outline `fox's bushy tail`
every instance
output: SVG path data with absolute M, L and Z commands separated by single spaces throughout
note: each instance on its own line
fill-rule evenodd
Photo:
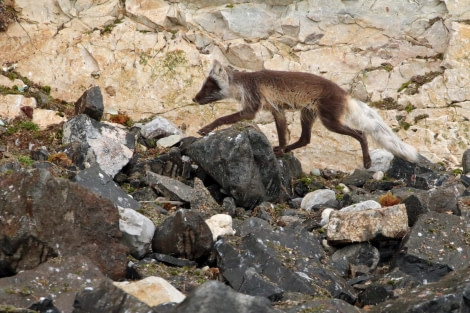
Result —
M 353 128 L 358 129 L 368 134 L 381 146 L 396 156 L 397 156 L 411 162 L 417 162 L 419 155 L 416 149 L 410 145 L 403 142 L 388 126 L 377 112 L 366 104 L 358 100 L 348 97 L 347 104 L 347 111 L 344 122 Z

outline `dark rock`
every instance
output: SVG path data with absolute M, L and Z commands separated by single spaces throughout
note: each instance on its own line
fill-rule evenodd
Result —
M 367 181 L 364 185 L 363 187 L 370 192 L 376 191 L 377 190 L 388 191 L 400 185 L 402 185 L 402 182 L 398 181 L 381 180 L 379 181 L 374 180 L 370 181 Z
M 154 259 L 159 262 L 166 263 L 164 264 L 181 267 L 187 266 L 188 267 L 197 266 L 196 262 L 185 259 L 180 258 L 176 258 L 168 255 L 157 253 L 152 253 L 149 257 L 149 258 Z
M 458 199 L 464 190 L 463 185 L 454 183 L 452 184 L 447 184 L 433 189 L 429 191 L 429 210 L 440 213 L 451 213 L 455 215 L 462 215 L 457 204 L 458 203 Z
M 234 216 L 235 216 L 236 205 L 235 200 L 231 197 L 226 197 L 223 199 L 222 206 L 223 210 L 225 210 L 229 215 Z
M 425 259 L 403 253 L 396 256 L 396 266 L 403 272 L 415 278 L 421 282 L 432 282 L 437 281 L 453 270 L 446 265 L 433 262 L 427 262 Z
M 0 206 L 2 210 L 2 217 L 0 221 L 0 276 L 12 275 L 20 271 L 31 269 L 53 257 L 81 254 L 89 257 L 100 269 L 104 274 L 114 279 L 122 278 L 125 274 L 127 248 L 120 242 L 119 219 L 118 209 L 109 200 L 96 196 L 93 192 L 67 180 L 53 177 L 47 170 L 38 169 L 28 172 L 19 172 L 0 178 Z
M 16 172 L 20 170 L 21 168 L 21 166 L 17 159 L 13 159 L 13 160 L 0 164 L 0 174 L 3 173 L 5 173 L 11 171 Z
M 213 215 L 219 213 L 223 211 L 222 207 L 218 204 L 212 196 L 209 190 L 205 187 L 203 183 L 197 176 L 194 180 L 194 191 L 192 200 L 190 202 L 190 208 L 199 212 L 205 217 L 209 218 Z
M 152 187 L 144 187 L 130 193 L 131 197 L 137 201 L 153 201 L 157 198 L 157 194 Z
M 356 307 L 342 300 L 338 299 L 317 299 L 319 300 L 308 301 L 300 305 L 296 305 L 282 312 L 289 313 L 306 313 L 310 311 L 313 312 L 317 311 L 323 313 L 359 313 L 364 312 Z
M 372 179 L 373 173 L 367 170 L 357 169 L 352 173 L 352 174 L 344 178 L 343 177 L 342 183 L 348 186 L 349 186 L 363 187 L 367 180 Z
M 87 115 L 97 121 L 101 120 L 103 115 L 104 109 L 103 99 L 100 88 L 99 86 L 94 86 L 83 93 L 81 97 L 75 102 L 75 115 L 83 114 Z
M 300 161 L 291 153 L 288 153 L 277 159 L 281 173 L 282 185 L 289 189 L 292 185 L 292 179 L 302 177 L 303 173 Z
M 268 299 L 264 297 L 254 297 L 235 292 L 235 291 L 221 282 L 214 281 L 210 281 L 197 288 L 192 293 L 188 295 L 186 299 L 176 307 L 172 313 L 192 313 L 196 312 L 201 313 L 218 313 L 222 312 L 227 313 L 253 312 L 276 313 Z
M 429 210 L 418 196 L 414 195 L 412 195 L 408 197 L 402 202 L 405 204 L 407 212 L 408 218 L 408 225 L 411 227 L 415 224 L 421 214 L 423 214 L 427 212 L 429 212 Z
M 433 164 L 426 160 L 421 160 L 417 163 L 412 163 L 399 158 L 393 158 L 389 170 L 385 173 L 389 177 L 404 181 L 407 186 L 422 189 L 429 189 L 435 186 L 439 186 L 449 177 L 448 174 L 437 172 L 445 170 L 440 165 Z
M 267 202 L 263 202 L 254 208 L 252 216 L 255 217 L 259 218 L 266 221 L 271 222 L 273 221 L 274 212 L 274 208 L 273 204 Z
M 470 268 L 467 267 L 449 274 L 438 281 L 420 286 L 400 295 L 400 297 L 383 302 L 374 307 L 370 307 L 369 313 L 380 313 L 384 312 L 391 313 L 439 313 L 470 312 L 470 308 L 467 297 L 470 286 L 468 280 L 470 273 Z
M 30 309 L 37 311 L 40 313 L 61 313 L 61 311 L 54 306 L 52 299 L 48 298 L 44 298 L 31 305 L 29 308 Z
M 368 305 L 376 305 L 387 300 L 387 299 L 392 298 L 393 294 L 393 293 L 384 286 L 375 284 L 372 284 L 367 286 L 365 290 L 358 295 L 358 302 L 359 302 L 361 306 Z
M 172 217 L 168 217 L 162 224 L 157 227 L 152 243 L 152 247 L 154 252 L 170 255 L 175 257 L 179 257 L 195 261 L 199 263 L 206 263 L 210 257 L 213 247 L 213 240 L 211 231 L 208 226 L 204 221 L 199 213 L 181 209 Z
M 321 293 L 323 288 L 329 291 L 333 297 L 341 298 L 352 303 L 355 299 L 355 293 L 346 283 L 334 269 L 326 269 L 322 262 L 325 257 L 324 251 L 316 238 L 301 227 L 289 229 L 274 231 L 268 223 L 258 218 L 249 218 L 236 231 L 242 237 L 242 241 L 238 248 L 229 242 L 217 241 L 215 246 L 218 253 L 218 264 L 224 276 L 235 290 L 239 289 L 248 268 L 254 268 L 268 283 L 275 284 L 286 292 L 299 292 L 314 295 Z
M 37 299 L 53 296 L 54 306 L 63 312 L 71 312 L 75 297 L 75 293 L 86 287 L 97 287 L 105 277 L 91 260 L 84 256 L 76 255 L 74 256 L 53 258 L 46 262 L 31 270 L 23 271 L 14 276 L 0 279 L 0 298 L 2 303 L 22 307 L 28 307 L 42 312 L 40 308 L 44 307 L 49 303 L 45 302 L 37 303 Z
M 460 178 L 462 183 L 465 187 L 466 188 L 470 187 L 470 177 L 466 175 L 461 175 L 461 177 Z
M 181 150 L 173 146 L 168 153 L 159 155 L 155 158 L 142 160 L 138 160 L 131 166 L 125 169 L 126 174 L 131 177 L 143 177 L 147 171 L 150 171 L 157 174 L 177 179 L 189 179 L 191 174 L 192 168 L 189 158 L 181 155 Z
M 354 277 L 372 273 L 376 268 L 379 262 L 380 256 L 378 249 L 369 243 L 359 243 L 357 244 L 349 245 L 336 251 L 331 258 L 336 269 L 345 277 L 349 276 Z
M 124 208 L 128 208 L 136 210 L 141 207 L 140 203 L 133 199 L 116 184 L 111 177 L 106 174 L 96 163 L 95 165 L 77 173 L 73 179 L 73 181 L 98 195 L 111 201 L 117 206 Z
M 128 294 L 121 289 L 113 285 L 112 281 L 107 279 L 101 283 L 97 288 L 85 288 L 77 294 L 73 306 L 73 313 L 84 313 L 97 312 L 106 313 L 121 312 L 144 313 L 160 313 L 153 309 L 146 304 L 140 301 L 136 298 Z
M 449 177 L 449 175 L 448 174 L 444 174 L 433 172 L 429 173 L 426 173 L 416 174 L 413 181 L 411 183 L 412 186 L 416 188 L 425 189 L 430 189 L 437 186 L 441 186 Z
M 47 161 L 50 155 L 51 154 L 47 151 L 48 150 L 43 148 L 39 148 L 34 150 L 31 152 L 31 158 L 36 161 Z
M 262 132 L 250 126 L 243 128 L 238 124 L 197 140 L 185 150 L 186 154 L 200 166 L 230 195 L 235 199 L 237 205 L 247 208 L 252 208 L 263 201 L 274 202 L 280 202 L 288 198 L 288 191 L 290 187 L 283 186 L 283 182 L 291 179 L 282 177 L 282 172 L 276 159 L 269 142 Z
M 470 149 L 468 149 L 463 153 L 462 158 L 463 175 L 464 174 L 466 174 L 470 172 Z
M 397 264 L 400 269 L 408 274 L 423 280 L 432 281 L 438 280 L 450 271 L 468 267 L 470 264 L 470 249 L 468 245 L 467 228 L 468 221 L 463 218 L 453 215 L 430 212 L 420 216 L 408 237 L 403 243 L 402 251 L 405 251 L 398 259 Z
M 74 141 L 70 143 L 63 146 L 59 151 L 65 153 L 70 160 L 81 170 L 85 169 L 88 165 L 96 163 L 96 158 L 95 154 L 91 148 L 86 142 Z
M 243 261 L 246 255 L 239 254 L 239 252 L 231 245 L 222 240 L 218 240 L 215 245 L 219 259 L 218 263 L 219 267 L 222 271 L 222 274 L 232 288 L 239 292 L 253 296 L 261 296 L 273 300 L 279 300 L 283 294 L 284 290 L 280 288 L 274 283 L 260 275 L 253 266 L 256 264 L 244 264 Z
M 191 202 L 194 198 L 196 196 L 193 188 L 175 179 L 165 176 L 153 173 L 149 171 L 147 174 L 147 184 L 155 189 L 158 193 L 171 200 L 178 201 Z
M 321 189 L 325 189 L 326 188 L 324 184 L 320 182 L 316 181 L 311 181 L 300 179 L 294 183 L 294 190 L 296 195 L 300 197 L 304 197 L 305 195 L 313 190 Z

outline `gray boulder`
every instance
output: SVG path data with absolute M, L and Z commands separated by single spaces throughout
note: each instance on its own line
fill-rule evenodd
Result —
M 247 208 L 251 208 L 264 201 L 279 202 L 288 198 L 288 189 L 283 184 L 283 174 L 270 145 L 264 134 L 252 126 L 245 126 L 238 124 L 228 128 L 214 133 L 199 139 L 193 143 L 184 152 L 208 173 L 223 189 L 227 193 L 234 198 L 237 205 Z
M 192 293 L 188 295 L 186 299 L 175 308 L 171 313 L 192 313 L 196 312 L 201 313 L 218 313 L 222 312 L 227 313 L 243 313 L 254 312 L 273 313 L 277 312 L 272 307 L 270 302 L 267 298 L 251 296 L 236 292 L 225 284 L 217 281 L 209 281 L 195 289 Z
M 119 229 L 119 214 L 113 203 L 74 183 L 62 178 L 54 178 L 50 172 L 44 169 L 36 169 L 28 172 L 19 172 L 0 178 L 0 206 L 2 210 L 0 221 L 0 276 L 9 276 L 24 270 L 32 269 L 52 258 L 60 256 L 64 257 L 79 254 L 86 255 L 96 264 L 105 275 L 114 279 L 119 279 L 125 276 L 128 249 L 120 241 L 121 233 Z
M 83 162 L 89 165 L 97 163 L 104 171 L 109 176 L 114 177 L 132 158 L 135 146 L 135 137 L 126 130 L 116 125 L 112 125 L 108 123 L 102 123 L 95 120 L 86 115 L 82 114 L 76 116 L 64 124 L 63 129 L 63 144 L 68 144 L 77 141 L 88 146 L 81 145 L 80 149 L 84 150 L 84 147 L 89 147 L 89 151 L 81 151 L 85 155 Z

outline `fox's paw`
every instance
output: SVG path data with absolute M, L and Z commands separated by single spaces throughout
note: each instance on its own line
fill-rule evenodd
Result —
M 211 130 L 205 127 L 201 129 L 196 132 L 202 136 L 204 136 L 208 134 Z
M 284 155 L 285 152 L 284 149 L 278 146 L 276 147 L 275 148 L 274 146 L 273 151 L 276 157 L 280 157 L 280 156 Z

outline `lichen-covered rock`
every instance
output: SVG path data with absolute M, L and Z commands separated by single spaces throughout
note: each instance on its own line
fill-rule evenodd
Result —
M 62 178 L 55 178 L 46 169 L 37 169 L 30 172 L 16 172 L 0 180 L 0 206 L 2 210 L 2 217 L 0 221 L 0 240 L 2 244 L 0 251 L 0 270 L 1 276 L 13 275 L 23 270 L 32 269 L 54 257 L 74 255 L 78 253 L 89 257 L 100 269 L 105 275 L 115 279 L 124 278 L 127 261 L 126 256 L 128 249 L 120 241 L 121 233 L 119 229 L 119 214 L 113 203 L 74 183 Z
M 327 238 L 330 242 L 337 243 L 345 243 L 362 242 L 372 240 L 378 236 L 382 236 L 388 238 L 396 238 L 401 239 L 408 233 L 408 218 L 405 205 L 399 204 L 394 206 L 377 209 L 371 209 L 359 211 L 346 211 L 348 212 L 335 211 L 331 212 L 329 222 L 327 226 Z

